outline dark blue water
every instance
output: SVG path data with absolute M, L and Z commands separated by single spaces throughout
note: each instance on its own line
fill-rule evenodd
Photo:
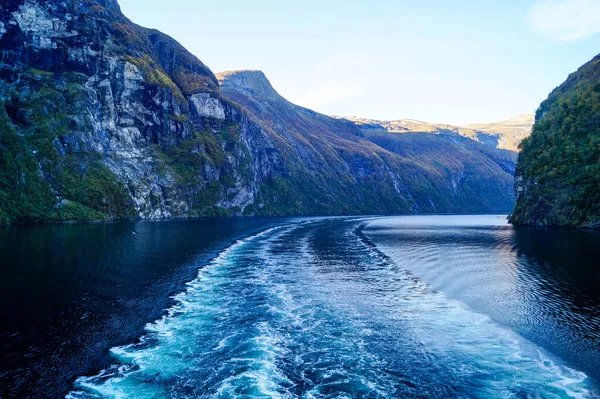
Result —
M 108 366 L 112 360 L 109 353 L 111 347 L 134 341 L 143 333 L 146 322 L 160 317 L 173 302 L 169 297 L 185 288 L 185 283 L 195 278 L 199 267 L 204 265 L 239 238 L 248 236 L 271 226 L 287 222 L 280 219 L 223 219 L 191 221 L 72 224 L 0 228 L 0 359 L 0 398 L 60 398 L 69 392 L 76 377 Z
M 195 276 L 173 296 L 165 314 L 145 325 L 143 334 L 111 347 L 108 362 L 101 369 L 90 367 L 75 380 L 68 398 L 556 398 L 598 397 L 600 308 L 597 258 L 600 253 L 600 238 L 597 233 L 553 230 L 512 229 L 501 216 L 424 216 L 418 217 L 337 219 L 275 222 L 256 229 L 208 260 L 198 258 L 185 264 L 196 265 Z M 149 245 L 131 251 L 165 253 Z M 179 239 L 187 243 L 195 227 L 189 227 Z M 106 327 L 96 335 L 101 336 L 116 325 Z M 156 302 L 160 295 L 150 295 L 148 301 Z

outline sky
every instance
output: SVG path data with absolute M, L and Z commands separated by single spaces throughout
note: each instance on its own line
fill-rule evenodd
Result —
M 385 120 L 408 118 L 437 123 L 462 124 L 492 122 L 535 111 L 551 90 L 563 82 L 569 74 L 600 52 L 600 0 L 421 0 L 306 0 L 300 1 L 252 0 L 205 1 L 201 0 L 120 0 L 122 11 L 135 23 L 163 31 L 177 40 L 215 72 L 237 69 L 258 69 L 263 71 L 278 92 L 292 102 L 329 115 L 352 116 Z

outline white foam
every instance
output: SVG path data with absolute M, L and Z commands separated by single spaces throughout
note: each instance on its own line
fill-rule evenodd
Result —
M 289 390 L 294 384 L 279 367 L 282 358 L 296 363 L 303 374 L 306 367 L 321 374 L 323 379 L 359 383 L 376 395 L 385 396 L 391 383 L 377 369 L 386 363 L 368 348 L 380 332 L 362 321 L 371 309 L 385 309 L 385 321 L 401 323 L 410 345 L 413 341 L 429 356 L 448 356 L 451 362 L 468 366 L 456 369 L 457 378 L 467 379 L 482 373 L 514 374 L 514 386 L 550 385 L 572 398 L 586 397 L 586 374 L 565 367 L 541 352 L 530 353 L 535 346 L 514 333 L 495 324 L 492 320 L 437 292 L 382 255 L 379 251 L 359 240 L 359 244 L 352 242 L 360 262 L 378 266 L 361 272 L 374 278 L 386 289 L 385 294 L 371 295 L 369 282 L 361 282 L 362 274 L 321 273 L 320 261 L 306 236 L 295 242 L 292 255 L 285 254 L 273 260 L 273 252 L 279 244 L 286 244 L 287 234 L 300 227 L 296 225 L 276 227 L 234 243 L 198 272 L 198 277 L 186 285 L 186 290 L 173 297 L 176 303 L 165 316 L 146 326 L 147 335 L 139 343 L 111 349 L 118 362 L 129 364 L 117 370 L 112 368 L 92 377 L 78 378 L 77 385 L 89 393 L 124 399 L 130 390 L 132 397 L 159 397 L 160 393 L 142 396 L 132 374 L 147 370 L 148 374 L 174 378 L 197 366 L 189 363 L 205 356 L 212 356 L 220 361 L 213 367 L 220 380 L 212 382 L 208 390 L 219 395 L 239 397 L 240 390 L 252 388 L 257 396 L 279 398 L 293 397 Z M 229 285 L 249 284 L 250 297 L 266 295 L 269 300 L 257 301 L 260 315 L 267 314 L 280 324 L 275 326 L 269 321 L 253 320 L 246 336 L 228 331 L 210 331 L 227 325 L 228 317 L 244 317 L 239 314 L 230 315 L 231 306 L 251 299 L 227 296 Z M 190 340 L 202 340 L 207 330 L 213 339 L 205 353 L 190 353 Z M 326 397 L 319 392 L 328 382 L 316 382 L 303 397 L 309 398 Z M 491 378 L 485 382 L 507 397 L 514 394 L 501 382 Z M 240 271 L 236 266 L 236 260 L 247 257 L 261 263 Z M 250 253 L 244 245 L 265 238 L 268 245 L 252 246 Z M 287 352 L 290 346 L 301 349 L 307 353 Z M 148 345 L 154 338 L 158 341 L 156 345 Z M 338 264 L 326 264 L 335 269 Z M 337 294 L 344 301 L 336 301 Z
M 279 230 L 294 228 L 294 226 L 284 225 L 270 228 L 247 238 L 238 240 L 219 254 L 205 266 L 199 269 L 196 279 L 186 284 L 186 290 L 172 297 L 177 303 L 167 310 L 167 314 L 159 319 L 145 326 L 146 333 L 165 339 L 173 338 L 175 333 L 179 327 L 173 322 L 175 318 L 192 313 L 203 308 L 215 309 L 215 307 L 207 307 L 192 300 L 198 293 L 207 289 L 207 283 L 220 267 L 231 265 L 235 260 L 235 253 L 241 249 L 245 244 L 264 237 Z M 148 336 L 142 336 L 139 344 L 133 344 L 111 348 L 110 353 L 120 363 L 137 366 L 116 366 L 100 371 L 97 375 L 90 377 L 78 377 L 75 383 L 76 387 L 85 390 L 70 392 L 66 397 L 75 399 L 84 397 L 88 394 L 110 397 L 121 399 L 129 396 L 118 385 L 126 379 L 131 373 L 135 373 L 146 368 L 156 352 L 160 351 L 160 346 L 153 346 L 141 349 L 140 346 L 148 340 Z M 260 383 L 268 387 L 268 382 L 258 379 Z

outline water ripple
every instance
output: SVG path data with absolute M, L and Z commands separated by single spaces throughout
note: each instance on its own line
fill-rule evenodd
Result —
M 586 375 L 485 315 L 452 298 L 427 280 L 444 268 L 448 271 L 437 283 L 451 282 L 450 291 L 468 291 L 469 284 L 483 281 L 483 296 L 486 284 L 495 284 L 482 266 L 492 257 L 503 264 L 501 281 L 508 280 L 507 287 L 520 278 L 516 263 L 504 264 L 513 250 L 508 233 L 499 229 L 496 239 L 472 226 L 461 231 L 463 236 L 448 238 L 455 228 L 420 229 L 406 234 L 390 227 L 361 230 L 366 221 L 335 219 L 277 227 L 236 243 L 199 271 L 197 278 L 188 284 L 186 290 L 174 297 L 176 303 L 163 318 L 147 325 L 145 335 L 136 343 L 111 349 L 115 364 L 93 376 L 78 378 L 70 398 L 187 398 L 387 398 L 392 397 L 425 398 L 592 397 L 595 389 Z M 393 233 L 395 245 L 383 238 Z

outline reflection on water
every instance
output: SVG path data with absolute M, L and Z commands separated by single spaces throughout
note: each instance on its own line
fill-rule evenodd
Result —
M 537 308 L 535 313 L 537 325 L 545 325 L 544 344 L 573 361 L 585 365 L 585 369 L 600 379 L 600 232 L 585 230 L 547 229 L 520 228 L 515 231 L 515 249 L 519 255 L 521 291 L 529 298 L 529 309 Z M 540 328 L 530 328 L 534 335 Z M 537 288 L 525 291 L 525 286 Z
M 462 217 L 461 216 L 393 218 L 375 221 L 364 231 L 378 247 L 400 265 L 436 289 L 463 302 L 476 311 L 489 315 L 495 320 L 576 365 L 595 377 L 600 378 L 600 232 L 562 229 L 514 228 L 505 224 L 503 216 Z

